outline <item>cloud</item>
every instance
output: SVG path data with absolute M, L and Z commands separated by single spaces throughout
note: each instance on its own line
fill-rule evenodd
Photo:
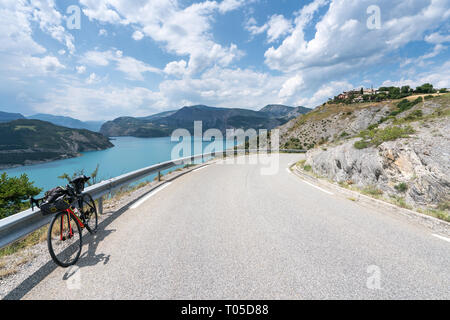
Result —
M 100 29 L 98 35 L 101 36 L 107 36 L 108 34 L 107 30 L 105 29 Z
M 419 1 L 413 1 L 408 5 L 401 1 L 395 2 L 384 0 L 376 2 L 382 8 L 389 8 L 389 10 L 382 10 L 382 24 L 380 30 L 369 30 L 366 25 L 366 9 L 374 1 L 364 0 L 356 2 L 349 0 L 334 0 L 330 2 L 328 10 L 315 26 L 316 31 L 313 39 L 305 40 L 305 28 L 321 7 L 325 6 L 329 2 L 316 0 L 300 10 L 295 20 L 295 26 L 279 47 L 270 47 L 265 54 L 266 64 L 272 69 L 287 72 L 292 72 L 316 66 L 329 66 L 343 64 L 353 64 L 366 60 L 378 61 L 375 57 L 380 58 L 399 48 L 409 42 L 422 39 L 426 31 L 435 28 L 448 19 L 450 12 L 447 0 Z
M 4 53 L 26 55 L 41 54 L 46 52 L 45 48 L 33 40 L 32 35 L 32 28 L 29 20 L 31 19 L 30 7 L 21 1 L 11 0 L 4 0 L 0 5 L 0 38 L 2 39 L 0 42 L 0 52 Z
M 425 37 L 425 41 L 435 44 L 439 44 L 447 42 L 450 42 L 450 35 L 442 35 L 439 33 L 435 32 Z
M 38 22 L 41 30 L 51 35 L 55 39 L 65 45 L 71 54 L 75 52 L 74 38 L 71 34 L 66 31 L 63 25 L 64 20 L 62 15 L 57 11 L 54 0 L 32 0 L 31 3 L 31 12 L 33 20 Z
M 137 41 L 139 41 L 143 39 L 144 38 L 144 34 L 141 31 L 137 30 L 139 31 L 135 31 L 132 36 L 133 39 Z
M 414 88 L 419 86 L 425 83 L 431 83 L 437 88 L 450 88 L 450 73 L 447 71 L 450 70 L 450 61 L 446 61 L 443 65 L 438 65 L 434 67 L 427 71 L 416 73 L 418 72 L 414 72 L 408 77 L 404 77 L 399 80 L 387 80 L 382 83 L 382 86 L 396 86 L 409 85 Z
M 304 85 L 304 81 L 301 75 L 295 75 L 284 82 L 278 96 L 283 99 L 291 97 Z
M 242 57 L 243 53 L 232 43 L 227 46 L 222 46 L 214 41 L 211 31 L 212 16 L 216 13 L 225 13 L 243 6 L 245 1 L 241 0 L 207 1 L 192 4 L 183 8 L 177 0 L 169 1 L 158 0 L 133 2 L 122 0 L 81 0 L 80 2 L 84 7 L 83 11 L 89 18 L 104 22 L 127 25 L 132 24 L 139 29 L 133 34 L 135 39 L 142 39 L 142 34 L 162 44 L 168 52 L 181 56 L 189 56 L 188 67 L 188 72 L 193 75 L 198 73 L 215 64 L 227 66 Z
M 80 60 L 81 63 L 89 65 L 105 67 L 109 65 L 111 62 L 115 62 L 115 66 L 116 70 L 123 72 L 127 75 L 127 79 L 132 80 L 144 81 L 143 73 L 149 72 L 156 73 L 161 73 L 163 72 L 159 69 L 151 66 L 143 62 L 132 57 L 124 56 L 122 51 L 118 50 L 108 50 L 106 51 L 90 51 L 86 52 Z
M 275 14 L 276 15 L 272 15 L 267 23 L 259 27 L 256 25 L 256 21 L 254 18 L 250 18 L 247 22 L 245 28 L 253 35 L 261 34 L 262 33 L 267 32 L 267 39 L 269 43 L 275 42 L 277 40 L 287 34 L 292 30 L 292 24 L 290 20 L 285 19 L 283 15 L 279 15 Z
M 313 108 L 325 102 L 329 99 L 344 91 L 346 91 L 355 88 L 352 84 L 346 81 L 333 81 L 323 85 L 314 93 L 312 97 L 308 98 L 300 98 L 296 104 L 308 107 Z
M 165 73 L 169 75 L 172 75 L 180 77 L 185 75 L 187 72 L 187 64 L 185 60 L 182 60 L 178 61 L 174 61 L 167 64 L 164 70 Z
M 42 58 L 34 57 L 27 57 L 22 60 L 22 69 L 33 70 L 32 75 L 48 75 L 49 73 L 53 73 L 61 69 L 65 69 L 65 66 L 61 64 L 57 58 L 53 56 L 46 56 Z
M 58 88 L 54 88 L 45 93 L 44 97 L 38 102 L 33 103 L 32 107 L 35 112 L 48 113 L 53 113 L 56 107 L 58 110 L 58 114 L 70 116 L 76 114 L 78 118 L 82 120 L 103 119 L 113 119 L 125 115 L 144 116 L 161 110 L 161 99 L 160 94 L 143 87 L 131 87 L 133 88 L 110 86 L 92 88 L 84 86 L 80 83 L 73 83 L 70 85 L 64 85 Z M 153 106 L 150 110 L 148 106 Z
M 76 70 L 78 74 L 82 74 L 86 72 L 86 67 L 84 66 L 78 66 L 77 65 Z

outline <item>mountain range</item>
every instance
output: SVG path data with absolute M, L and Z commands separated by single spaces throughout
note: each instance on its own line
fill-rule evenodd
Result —
M 0 123 L 2 123 L 22 119 L 39 120 L 49 122 L 55 125 L 76 129 L 84 129 L 96 132 L 99 132 L 102 124 L 105 122 L 103 121 L 82 121 L 74 118 L 63 116 L 59 116 L 48 114 L 43 114 L 41 113 L 26 117 L 19 113 L 12 113 L 4 112 L 0 111 Z
M 258 111 L 236 108 L 218 108 L 201 105 L 196 105 L 145 117 L 138 118 L 132 117 L 121 117 L 103 124 L 100 131 L 103 135 L 111 137 L 122 136 L 147 137 L 160 137 L 169 136 L 176 128 L 184 128 L 193 133 L 194 121 L 202 121 L 204 131 L 215 127 L 225 133 L 226 129 L 235 128 L 241 128 L 246 130 L 250 128 L 259 129 L 272 129 L 281 125 L 301 115 L 312 110 L 301 106 L 296 108 L 282 105 L 269 105 Z

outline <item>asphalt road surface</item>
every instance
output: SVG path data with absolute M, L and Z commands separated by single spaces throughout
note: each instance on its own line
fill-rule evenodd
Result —
M 266 165 L 245 164 L 235 165 L 216 163 L 182 176 L 145 199 L 133 204 L 106 224 L 102 224 L 97 235 L 84 237 L 83 253 L 78 264 L 79 270 L 57 268 L 43 277 L 33 288 L 22 296 L 26 299 L 392 299 L 450 299 L 450 243 L 432 235 L 431 231 L 400 216 L 364 207 L 343 197 L 328 193 L 309 184 L 286 170 L 289 164 L 301 159 L 304 155 L 280 155 L 280 169 L 276 175 L 261 175 L 261 168 Z

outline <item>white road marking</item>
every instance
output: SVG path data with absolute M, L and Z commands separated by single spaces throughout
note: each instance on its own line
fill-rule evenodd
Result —
M 334 193 L 328 191 L 322 188 L 317 186 L 302 179 L 299 179 L 303 182 L 317 189 L 330 195 L 334 195 Z
M 432 234 L 433 236 L 445 241 L 450 242 L 450 239 L 436 234 Z
M 209 166 L 204 166 L 199 168 L 198 168 L 192 171 L 193 172 L 195 172 L 206 168 L 207 167 Z
M 137 208 L 153 196 L 167 187 L 172 183 L 170 182 L 167 183 L 159 187 L 151 192 L 146 196 L 134 204 L 129 208 L 134 209 L 136 209 Z

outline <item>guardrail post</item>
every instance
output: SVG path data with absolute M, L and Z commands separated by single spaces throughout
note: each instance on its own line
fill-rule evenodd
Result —
M 98 212 L 101 216 L 103 213 L 103 197 L 99 197 L 101 198 L 98 198 Z
M 161 180 L 161 171 L 158 171 L 158 182 L 162 181 Z

